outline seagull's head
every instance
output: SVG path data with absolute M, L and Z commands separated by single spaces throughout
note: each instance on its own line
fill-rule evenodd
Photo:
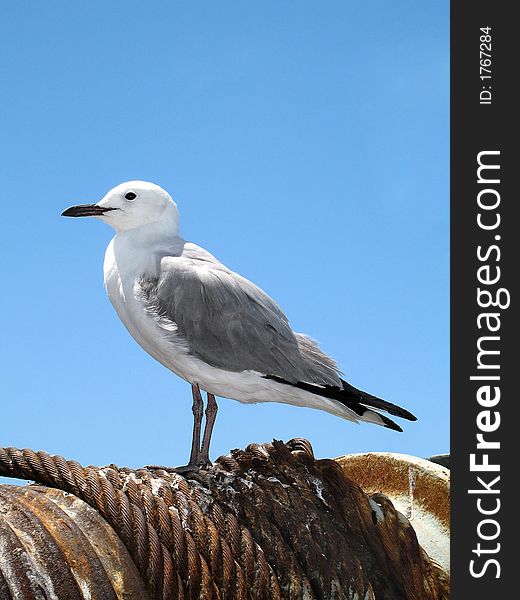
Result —
M 63 212 L 61 216 L 76 217 L 84 217 L 89 216 L 96 217 L 113 227 L 118 232 L 137 228 L 155 223 L 163 223 L 177 233 L 178 227 L 178 212 L 177 207 L 171 196 L 159 186 L 150 182 L 138 181 L 130 181 L 121 184 L 112 189 L 97 203 L 72 206 Z

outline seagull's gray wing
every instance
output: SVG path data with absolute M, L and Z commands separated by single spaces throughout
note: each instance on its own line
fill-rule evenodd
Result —
M 284 313 L 272 299 L 250 281 L 228 269 L 201 248 L 187 244 L 181 256 L 168 256 L 161 259 L 159 276 L 140 280 L 140 289 L 147 308 L 169 330 L 186 342 L 189 352 L 211 366 L 234 372 L 253 370 L 268 376 L 280 377 L 289 382 L 305 381 L 312 383 L 337 385 L 340 379 L 334 362 L 324 355 L 311 340 L 293 332 Z

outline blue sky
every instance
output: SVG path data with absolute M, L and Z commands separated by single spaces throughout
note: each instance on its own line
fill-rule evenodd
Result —
M 449 450 L 449 212 L 449 2 L 240 1 L 116 1 L 2 3 L 0 10 L 0 110 L 3 232 L 0 240 L 4 289 L 1 299 L 0 445 L 42 449 L 90 464 L 185 464 L 189 451 L 192 421 L 190 387 L 152 359 L 130 338 L 105 296 L 102 279 L 103 254 L 113 232 L 99 221 L 61 219 L 60 212 L 71 204 L 95 202 L 116 184 L 133 178 L 154 181 L 170 191 L 180 207 L 183 236 L 207 248 L 223 262 L 264 288 L 286 310 L 294 330 L 309 333 L 337 360 L 351 384 L 411 409 L 420 420 L 404 424 L 403 434 L 370 425 L 357 426 L 319 411 L 273 404 L 246 406 L 222 398 L 213 440 L 212 457 L 249 443 L 302 436 L 311 439 L 318 457 L 373 450 L 397 451 L 422 456 Z

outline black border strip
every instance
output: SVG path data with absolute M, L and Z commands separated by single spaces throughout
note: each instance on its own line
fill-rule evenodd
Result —
M 520 367 L 516 344 L 518 320 L 513 321 L 518 297 L 519 258 L 517 217 L 520 193 L 513 189 L 519 168 L 513 138 L 518 127 L 518 109 L 512 108 L 518 94 L 512 90 L 518 78 L 515 47 L 513 3 L 466 1 L 451 4 L 451 349 L 452 599 L 457 600 L 476 600 L 518 595 L 512 563 L 516 552 L 518 529 L 517 500 L 512 488 L 517 479 L 516 449 L 512 444 L 517 400 L 515 374 Z M 481 27 L 491 27 L 491 79 L 481 79 L 480 60 Z M 477 292 L 479 287 L 496 296 L 500 288 L 507 289 L 512 300 L 509 308 L 479 306 Z M 482 432 L 478 426 L 496 430 L 484 432 L 484 440 L 500 443 L 500 449 L 477 449 L 477 434 Z M 499 466 L 500 471 L 471 471 L 470 464 L 472 453 L 476 463 L 484 462 L 486 453 L 490 463 Z M 480 161 L 501 166 L 498 170 L 483 169 L 478 183 L 478 153 L 493 151 L 501 154 L 480 154 Z M 501 196 L 497 209 L 484 210 L 478 206 L 479 193 L 487 189 L 480 197 L 482 203 L 492 205 L 492 199 Z M 493 224 L 500 214 L 500 226 L 487 230 L 479 227 L 477 219 L 480 211 L 482 224 Z M 494 284 L 478 282 L 478 269 L 487 265 L 480 273 L 481 279 L 494 279 L 500 267 L 500 280 Z M 498 350 L 501 354 L 483 354 L 478 365 L 478 339 L 481 349 Z M 494 407 L 495 387 L 500 387 L 500 400 Z M 487 377 L 499 376 L 500 380 L 470 379 L 471 376 Z M 478 315 L 497 312 L 499 317 L 487 319 Z M 488 325 L 497 326 L 499 318 L 500 329 L 490 333 Z M 503 291 L 500 304 L 505 305 L 507 296 Z M 490 98 L 486 91 L 491 91 L 491 104 L 481 104 Z M 480 304 L 485 304 L 486 294 L 482 294 Z M 491 489 L 488 493 L 478 477 Z M 494 335 L 500 339 L 482 339 Z M 501 480 L 490 485 L 498 475 Z M 492 393 L 486 396 L 486 385 Z M 480 389 L 482 404 L 477 398 Z M 497 513 L 484 515 L 485 510 Z M 499 365 L 494 369 L 481 367 Z M 499 178 L 500 183 L 490 181 Z

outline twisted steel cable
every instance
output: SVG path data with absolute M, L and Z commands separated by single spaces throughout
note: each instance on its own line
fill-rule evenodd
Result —
M 316 460 L 308 440 L 296 439 L 286 443 L 254 444 L 218 459 L 212 468 L 183 476 L 162 470 L 83 466 L 74 461 L 26 449 L 0 448 L 0 475 L 26 479 L 73 494 L 97 510 L 115 531 L 128 550 L 153 598 L 164 599 L 290 600 L 374 598 L 388 600 L 437 600 L 450 597 L 445 573 L 429 559 L 419 545 L 412 527 L 384 495 L 376 494 L 369 498 L 354 482 L 345 477 L 339 465 L 331 460 Z

